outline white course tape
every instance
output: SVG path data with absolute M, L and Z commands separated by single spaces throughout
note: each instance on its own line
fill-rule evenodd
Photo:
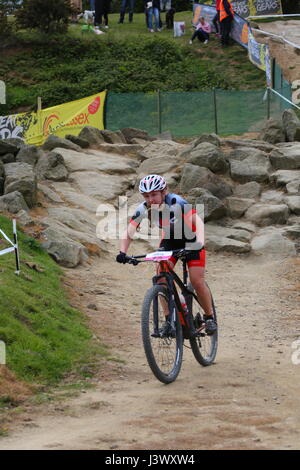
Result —
M 300 45 L 298 44 L 296 44 L 286 39 L 282 36 L 277 35 L 273 33 L 272 33 L 262 30 L 254 28 L 251 28 L 252 30 L 253 31 L 273 37 L 275 37 L 288 44 L 295 48 L 300 49 Z
M 0 256 L 9 253 L 13 251 L 15 252 L 16 268 L 15 274 L 19 275 L 20 271 L 19 250 L 18 248 L 17 231 L 16 219 L 13 219 L 13 228 L 14 242 L 12 242 L 8 236 L 0 229 L 0 233 L 3 237 L 12 247 L 4 249 L 0 251 Z
M 300 110 L 300 107 L 296 105 L 296 104 L 289 100 L 279 93 L 273 89 L 271 88 L 268 89 L 273 92 L 273 93 L 277 95 L 287 102 L 295 107 L 299 110 Z
M 0 255 L 3 255 L 7 253 L 11 252 L 15 250 L 15 247 L 11 248 L 8 248 L 0 251 Z

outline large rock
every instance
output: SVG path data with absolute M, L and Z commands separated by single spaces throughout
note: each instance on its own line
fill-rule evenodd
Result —
M 141 161 L 158 157 L 163 158 L 172 156 L 176 156 L 180 152 L 187 146 L 171 141 L 164 141 L 156 140 L 149 143 L 140 150 L 139 157 Z
M 14 154 L 14 155 L 19 151 L 19 147 L 11 143 L 10 143 L 5 139 L 0 139 L 0 155 L 10 154 Z
M 293 109 L 288 109 L 283 112 L 282 116 L 282 120 L 284 129 L 286 136 L 286 140 L 289 142 L 300 141 L 300 121 L 297 116 Z
M 195 188 L 189 192 L 187 199 L 190 204 L 202 206 L 204 207 L 204 221 L 215 220 L 220 219 L 226 215 L 226 208 L 222 201 L 216 197 L 208 191 L 202 188 Z M 201 207 L 198 208 L 198 213 L 203 215 L 203 211 L 201 211 Z
M 300 177 L 299 179 L 289 182 L 286 186 L 287 193 L 292 194 L 300 194 Z
M 296 196 L 295 194 L 295 196 L 289 195 L 291 196 L 286 196 L 284 199 L 285 202 L 288 206 L 291 212 L 297 215 L 300 215 L 300 195 Z
M 125 138 L 127 142 L 127 143 L 131 144 L 132 143 L 132 139 L 136 138 L 148 141 L 152 141 L 156 139 L 155 138 L 149 135 L 148 132 L 145 131 L 140 129 L 132 128 L 122 128 L 121 131 Z
M 30 164 L 31 166 L 35 166 L 40 157 L 44 154 L 43 153 L 39 148 L 34 145 L 24 145 L 17 154 L 16 159 L 17 162 L 21 162 Z
M 124 136 L 121 131 L 117 131 L 115 132 L 108 130 L 101 130 L 100 132 L 102 135 L 106 143 L 116 144 L 120 144 L 121 143 L 126 144 L 127 142 Z
M 66 149 L 56 148 L 55 152 L 62 156 L 63 160 L 68 172 L 81 171 L 91 171 L 98 170 L 110 174 L 120 174 L 135 173 L 135 171 L 138 166 L 138 162 L 130 158 L 126 158 L 119 155 L 107 154 L 98 150 L 89 150 L 84 153 Z
M 215 173 L 225 173 L 228 168 L 228 164 L 221 149 L 213 144 L 206 142 L 202 142 L 193 149 L 187 162 L 201 167 L 205 167 L 209 169 Z
M 214 237 L 218 236 L 219 237 L 224 237 L 243 242 L 247 243 L 251 240 L 252 235 L 250 231 L 244 229 L 240 229 L 225 227 L 219 225 L 215 225 L 215 223 L 210 222 L 205 225 L 205 236 L 206 240 L 213 236 Z
M 5 171 L 5 179 L 4 192 L 5 194 L 10 193 L 16 191 L 20 192 L 23 196 L 28 206 L 31 207 L 36 203 L 37 199 L 37 179 L 32 167 L 32 166 L 26 163 L 17 162 L 15 163 L 9 163 L 4 165 Z
M 11 163 L 15 162 L 16 158 L 14 154 L 10 153 L 5 154 L 1 155 L 0 156 L 0 160 L 3 164 L 10 163 Z
M 164 158 L 158 157 L 151 158 L 144 161 L 142 163 L 138 169 L 138 177 L 141 178 L 149 174 L 164 174 L 169 172 L 173 170 L 181 164 L 180 160 L 174 156 L 165 156 Z
M 63 156 L 59 153 L 54 151 L 47 154 L 43 154 L 39 159 L 36 166 L 35 170 L 38 178 L 40 180 L 46 179 L 56 181 L 65 181 L 68 176 L 68 172 L 64 162 Z
M 277 186 L 283 186 L 295 181 L 300 181 L 300 170 L 277 170 L 277 171 L 273 173 L 270 177 L 270 181 L 276 185 Z
M 279 204 L 284 203 L 284 193 L 280 191 L 274 190 L 269 190 L 262 193 L 261 196 L 260 202 L 262 203 L 266 203 Z
M 96 146 L 96 147 L 100 144 L 105 143 L 105 139 L 100 130 L 94 127 L 90 126 L 85 126 L 80 132 L 78 136 L 78 137 L 87 141 L 88 141 L 90 146 Z
M 193 147 L 197 147 L 200 144 L 204 142 L 210 143 L 218 147 L 222 146 L 221 145 L 221 141 L 220 137 L 216 134 L 215 133 L 207 134 L 208 133 L 204 133 L 192 141 L 192 143 Z
M 127 190 L 134 185 L 137 177 L 126 174 L 128 175 L 112 175 L 102 174 L 95 171 L 78 171 L 73 173 L 72 173 L 69 179 L 71 182 L 76 184 L 78 190 L 88 197 L 96 199 L 100 201 L 107 201 L 115 199 L 119 195 L 124 195 Z
M 208 251 L 225 252 L 233 253 L 238 254 L 242 254 L 249 253 L 251 248 L 249 243 L 245 243 L 240 241 L 225 237 L 213 235 L 207 237 L 205 242 L 205 246 Z
M 300 168 L 300 144 L 296 144 L 292 145 L 288 144 L 285 146 L 280 146 L 280 148 L 271 152 L 270 156 L 270 160 L 273 167 L 278 170 L 278 169 L 291 170 Z
M 249 147 L 237 147 L 226 155 L 226 159 L 229 161 L 233 160 L 242 161 L 249 157 L 259 150 L 253 150 L 253 148 Z
M 237 139 L 233 139 L 227 138 L 222 140 L 222 143 L 233 148 L 242 147 L 249 147 L 257 149 L 265 152 L 269 152 L 277 148 L 276 147 L 275 145 L 274 145 L 261 140 L 257 140 L 243 139 L 245 140 Z
M 23 210 L 28 211 L 29 209 L 27 204 L 23 196 L 20 192 L 16 191 L 7 194 L 0 197 L 0 211 L 6 211 L 15 214 L 19 213 L 19 211 Z
M 86 248 L 82 244 L 70 239 L 66 237 L 65 233 L 61 233 L 56 229 L 49 227 L 43 233 L 44 239 L 46 240 L 42 242 L 43 248 L 53 257 L 55 261 L 63 266 L 70 268 L 74 268 L 75 267 L 86 260 L 88 256 Z
M 42 147 L 45 151 L 46 150 L 50 151 L 58 147 L 61 148 L 71 149 L 77 151 L 81 151 L 81 147 L 75 144 L 69 140 L 53 135 L 49 135 Z
M 278 230 L 271 229 L 263 231 L 256 236 L 252 239 L 251 244 L 252 252 L 256 255 L 270 256 L 272 259 L 277 258 L 291 257 L 296 255 L 296 251 L 294 243 L 283 236 Z
M 226 199 L 227 215 L 232 218 L 234 218 L 233 219 L 242 217 L 248 208 L 255 203 L 255 199 L 248 199 L 233 197 L 229 197 Z
M 260 184 L 254 181 L 252 183 L 252 181 L 247 183 L 238 185 L 234 187 L 233 194 L 236 197 L 242 198 L 249 199 L 257 198 L 261 194 L 262 188 Z
M 66 136 L 65 134 L 65 139 L 69 140 L 70 141 L 83 149 L 88 148 L 90 144 L 89 143 L 86 139 L 81 138 L 78 136 L 73 135 L 69 134 L 67 134 Z
M 276 144 L 280 142 L 285 142 L 285 132 L 284 130 L 282 121 L 271 118 L 269 119 L 268 119 L 259 137 L 261 140 L 266 141 L 272 144 Z
M 240 183 L 246 183 L 252 181 L 261 182 L 265 182 L 269 181 L 269 173 L 271 169 L 270 161 L 267 154 L 263 152 L 256 152 L 251 156 L 242 161 L 232 160 L 230 162 L 230 171 L 232 179 Z
M 191 189 L 196 188 L 203 188 L 208 190 L 215 196 L 220 199 L 224 199 L 232 194 L 232 189 L 230 185 L 224 180 L 212 173 L 209 169 L 188 163 L 186 163 L 183 169 L 180 187 L 181 192 L 188 193 Z
M 245 214 L 245 217 L 252 222 L 261 227 L 264 226 L 279 224 L 284 224 L 288 221 L 289 211 L 287 205 L 283 204 L 255 204 L 248 209 Z

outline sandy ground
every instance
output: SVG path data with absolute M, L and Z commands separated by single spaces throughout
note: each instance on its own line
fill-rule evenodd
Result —
M 179 376 L 173 384 L 163 385 L 152 374 L 146 362 L 140 334 L 140 306 L 146 289 L 150 286 L 153 266 L 150 262 L 135 267 L 115 264 L 113 253 L 104 259 L 94 259 L 93 264 L 66 271 L 66 283 L 74 304 L 87 313 L 92 328 L 124 363 L 108 361 L 99 371 L 94 389 L 81 391 L 76 397 L 52 403 L 28 407 L 11 426 L 8 436 L 0 438 L 0 449 L 119 449 L 142 450 L 162 449 L 300 449 L 300 398 L 299 389 L 300 355 L 292 346 L 293 341 L 300 339 L 299 310 L 299 291 L 296 284 L 299 277 L 299 263 L 296 259 L 273 262 L 232 255 L 209 254 L 208 258 L 207 279 L 215 298 L 219 320 L 219 348 L 215 364 L 204 369 L 195 360 L 190 349 L 185 348 L 183 365 Z M 131 252 L 140 253 L 147 248 L 137 241 Z M 86 307 L 92 303 L 96 305 L 97 311 Z

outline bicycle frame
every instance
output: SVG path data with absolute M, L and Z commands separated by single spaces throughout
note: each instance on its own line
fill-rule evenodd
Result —
M 171 293 L 171 297 L 169 300 L 169 311 L 172 312 L 171 325 L 174 327 L 176 319 L 176 307 L 179 314 L 181 324 L 184 330 L 185 336 L 187 338 L 189 337 L 189 333 L 191 328 L 188 321 L 187 316 L 192 315 L 190 309 L 192 296 L 199 303 L 197 296 L 187 287 L 188 279 L 188 273 L 186 265 L 186 260 L 184 259 L 182 260 L 183 266 L 183 282 L 180 278 L 169 264 L 167 261 L 159 261 L 160 269 L 160 274 L 153 277 L 152 279 L 153 285 L 161 283 L 157 282 L 161 279 L 165 279 L 168 287 L 168 289 Z M 181 290 L 181 292 L 185 299 L 187 306 L 187 312 L 183 311 L 181 303 L 177 289 L 176 284 L 178 285 Z

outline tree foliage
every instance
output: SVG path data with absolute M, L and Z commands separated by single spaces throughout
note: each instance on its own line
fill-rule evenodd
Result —
M 74 11 L 69 0 L 24 0 L 21 8 L 16 13 L 17 23 L 19 27 L 26 29 L 36 29 L 47 34 L 58 33 L 63 33 L 67 31 L 70 17 Z

